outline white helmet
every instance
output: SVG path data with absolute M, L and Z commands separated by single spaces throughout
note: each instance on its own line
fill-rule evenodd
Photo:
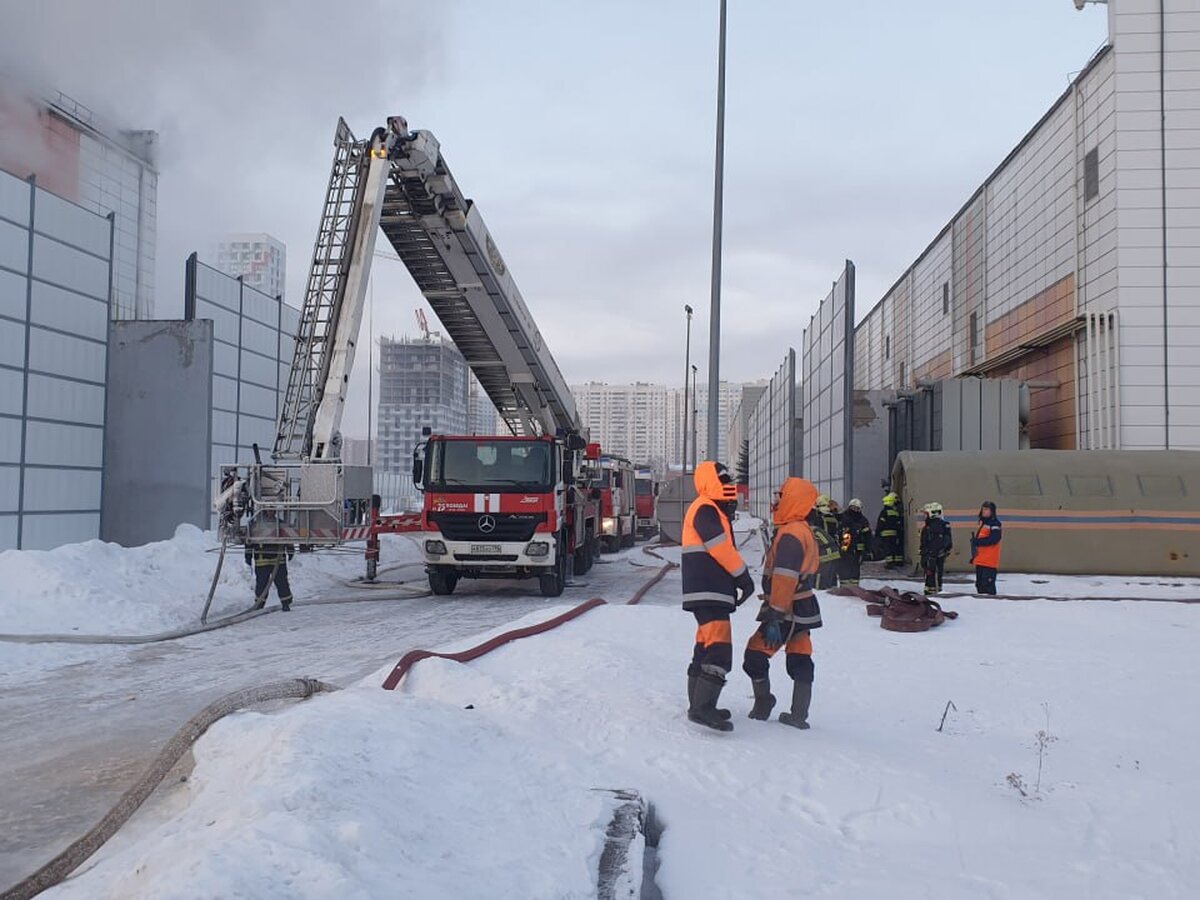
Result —
M 847 509 L 856 509 L 860 511 L 862 510 L 862 500 L 855 498 L 850 500 Z

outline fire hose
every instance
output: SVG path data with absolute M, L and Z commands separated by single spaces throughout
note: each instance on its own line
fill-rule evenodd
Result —
M 153 792 L 187 750 L 220 718 L 251 705 L 281 699 L 305 699 L 317 693 L 337 691 L 337 687 L 315 679 L 300 678 L 274 682 L 234 692 L 205 707 L 179 729 L 138 780 L 94 827 L 30 876 L 0 895 L 0 900 L 28 900 L 62 881 L 96 852 L 137 810 Z M 405 654 L 384 683 L 384 689 L 393 689 L 418 660 L 435 657 L 466 663 L 514 640 L 548 631 L 608 602 L 601 598 L 594 598 L 544 622 L 505 632 L 467 650 L 456 653 L 442 653 L 426 650 L 414 650 Z M 99 636 L 30 636 L 4 636 L 0 638 L 71 638 L 78 643 L 114 642 L 121 643 L 144 643 L 150 636 L 127 636 L 104 640 Z M 678 564 L 667 562 L 637 590 L 625 605 L 635 605 Z M 272 610 L 254 610 L 229 618 L 241 620 L 265 614 Z M 189 630 L 195 633 L 234 623 L 225 621 Z M 356 602 L 352 599 L 313 602 Z
M 179 729 L 137 781 L 93 828 L 33 874 L 0 895 L 0 900 L 26 900 L 59 883 L 91 856 L 130 818 L 161 782 L 182 756 L 213 723 L 226 715 L 254 704 L 283 699 L 305 699 L 317 693 L 334 691 L 338 688 L 315 679 L 299 678 L 270 683 L 234 692 L 206 706 Z

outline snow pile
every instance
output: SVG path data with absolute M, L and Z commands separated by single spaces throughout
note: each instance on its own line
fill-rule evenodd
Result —
M 131 548 L 95 540 L 44 551 L 0 551 L 0 633 L 42 633 L 129 634 L 155 632 L 198 622 L 218 559 L 216 536 L 189 525 L 181 525 L 172 539 Z M 289 565 L 289 578 L 298 600 L 343 585 L 345 580 L 361 576 L 366 568 L 361 549 L 298 555 Z M 247 609 L 254 598 L 254 577 L 238 548 L 228 553 L 209 616 L 213 618 Z M 389 562 L 417 559 L 417 551 L 410 541 L 394 538 L 384 549 L 384 558 Z
M 200 743 L 184 809 L 157 824 L 152 810 L 58 894 L 69 897 L 283 896 L 572 897 L 592 892 L 604 812 L 591 788 L 634 788 L 651 800 L 664 827 L 657 880 L 667 897 L 778 897 L 812 893 L 842 898 L 1003 896 L 1024 897 L 1200 896 L 1200 782 L 1193 774 L 1200 724 L 1173 692 L 1200 679 L 1200 607 L 1177 604 L 955 601 L 962 618 L 920 635 L 883 632 L 855 599 L 823 597 L 826 627 L 815 634 L 817 679 L 809 732 L 745 718 L 751 703 L 748 679 L 736 671 L 722 701 L 733 710 L 736 730 L 723 736 L 684 719 L 685 670 L 693 636 L 692 618 L 671 607 L 602 607 L 547 635 L 519 641 L 467 666 L 436 660 L 421 661 L 397 693 L 378 690 L 386 669 L 351 690 L 275 714 L 243 714 L 217 725 Z M 745 607 L 733 619 L 738 652 L 754 626 Z M 772 669 L 781 707 L 790 689 L 779 658 Z

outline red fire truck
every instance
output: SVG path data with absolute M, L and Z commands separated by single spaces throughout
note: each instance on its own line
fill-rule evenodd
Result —
M 642 467 L 638 469 L 635 475 L 636 511 L 636 524 L 638 536 L 643 539 L 653 536 L 658 530 L 656 507 L 658 484 L 651 469 Z

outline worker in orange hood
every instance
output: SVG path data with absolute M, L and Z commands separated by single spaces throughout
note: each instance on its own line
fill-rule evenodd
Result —
M 764 601 L 757 617 L 760 625 L 748 642 L 744 654 L 743 669 L 751 679 L 755 703 L 749 714 L 754 719 L 767 720 L 777 700 L 770 692 L 770 660 L 780 647 L 786 647 L 787 674 L 794 680 L 791 709 L 780 714 L 779 722 L 806 730 L 815 670 L 812 659 L 811 630 L 822 626 L 819 604 L 812 587 L 820 564 L 820 552 L 811 527 L 806 520 L 817 499 L 817 488 L 807 479 L 791 477 L 784 482 L 773 516 L 777 531 L 764 561 L 762 581 Z
M 688 669 L 689 720 L 720 731 L 732 731 L 729 710 L 717 709 L 716 704 L 732 665 L 732 637 L 729 615 L 754 592 L 754 582 L 735 544 L 727 504 L 736 504 L 736 488 L 725 466 L 713 461 L 704 461 L 695 469 L 694 482 L 697 493 L 684 518 L 681 541 L 681 573 L 684 610 L 694 613 L 697 625 L 692 662 Z

